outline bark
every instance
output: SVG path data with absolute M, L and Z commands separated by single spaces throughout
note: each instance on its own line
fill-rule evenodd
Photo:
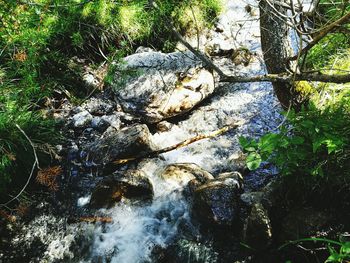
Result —
M 281 6 L 267 0 L 261 0 L 259 4 L 260 14 L 260 19 L 261 41 L 264 58 L 268 73 L 273 74 L 278 74 L 285 73 L 289 71 L 296 71 L 296 63 L 289 60 L 289 59 L 293 54 L 293 52 L 289 38 L 289 31 L 290 29 L 284 16 L 287 16 L 287 10 Z M 296 92 L 293 84 L 286 82 L 277 82 L 273 82 L 273 88 L 278 99 L 284 108 L 288 108 L 291 106 L 295 108 L 299 108 L 303 101 L 302 96 Z

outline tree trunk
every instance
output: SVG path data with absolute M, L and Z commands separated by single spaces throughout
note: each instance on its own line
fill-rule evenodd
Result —
M 268 73 L 273 74 L 278 74 L 296 70 L 296 63 L 287 59 L 293 56 L 293 52 L 289 36 L 289 31 L 290 29 L 286 22 L 286 18 L 282 16 L 287 16 L 287 10 L 280 5 L 276 4 L 272 1 L 266 0 L 261 0 L 259 4 L 260 12 L 260 19 L 261 41 L 264 58 Z M 298 109 L 303 101 L 302 96 L 296 91 L 292 82 L 273 82 L 273 87 L 276 95 L 284 109 L 291 107 Z

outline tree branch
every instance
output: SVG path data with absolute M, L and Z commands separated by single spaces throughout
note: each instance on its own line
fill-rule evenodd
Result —
M 270 74 L 247 77 L 243 76 L 228 76 L 219 68 L 207 57 L 198 50 L 192 47 L 181 35 L 176 29 L 173 25 L 172 21 L 165 17 L 165 19 L 169 25 L 170 29 L 178 40 L 187 48 L 199 59 L 211 69 L 217 73 L 220 77 L 220 82 L 229 82 L 233 83 L 246 82 L 282 82 L 303 81 L 301 80 L 310 81 L 314 81 L 336 83 L 345 83 L 350 82 L 350 74 L 334 75 L 325 74 L 319 73 L 303 73 L 291 74 L 287 73 L 275 74 Z M 311 42 L 295 56 L 296 59 L 302 54 L 306 52 L 314 45 L 318 42 L 326 35 L 331 31 L 350 20 L 350 13 L 349 13 L 326 27 L 316 36 L 312 42 Z M 151 4 L 155 9 L 159 10 L 159 8 L 155 2 L 155 1 L 150 0 Z M 294 57 L 289 59 L 289 60 L 293 60 Z
M 283 73 L 281 74 L 270 74 L 254 76 L 249 77 L 237 76 L 227 76 L 220 79 L 220 82 L 229 82 L 233 83 L 246 82 L 292 82 L 293 80 L 298 81 L 317 81 L 321 82 L 340 83 L 345 83 L 350 82 L 350 74 L 333 75 L 318 73 L 308 73 L 294 74 L 296 75 Z
M 306 52 L 312 48 L 314 46 L 329 33 L 337 28 L 343 24 L 344 24 L 350 21 L 350 11 L 349 13 L 345 15 L 339 19 L 332 23 L 327 26 L 320 31 L 313 39 L 310 43 L 301 50 L 300 54 L 302 54 Z M 294 60 L 295 60 L 298 58 L 298 54 L 288 59 L 289 61 Z

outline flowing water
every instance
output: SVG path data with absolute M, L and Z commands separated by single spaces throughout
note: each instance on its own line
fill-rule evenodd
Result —
M 237 130 L 214 139 L 197 142 L 185 148 L 163 154 L 164 160 L 149 160 L 139 166 L 146 173 L 153 183 L 155 194 L 153 201 L 147 204 L 140 204 L 120 203 L 113 208 L 103 212 L 113 218 L 114 223 L 106 226 L 98 226 L 93 233 L 93 241 L 91 257 L 84 262 L 98 259 L 102 262 L 127 263 L 154 262 L 153 254 L 154 249 L 164 248 L 182 236 L 195 240 L 198 236 L 198 229 L 192 224 L 190 214 L 190 205 L 182 192 L 184 186 L 167 182 L 159 178 L 159 173 L 166 164 L 188 162 L 194 163 L 214 174 L 234 169 L 235 159 L 239 151 L 237 140 L 239 135 L 258 136 L 276 127 L 280 118 L 278 104 L 273 95 L 271 85 L 266 83 L 253 83 L 249 84 L 234 84 L 220 85 L 220 91 L 181 121 L 177 122 L 168 132 L 153 134 L 153 140 L 161 147 L 169 146 L 196 135 L 213 131 L 237 120 L 242 120 L 246 123 Z M 212 31 L 205 36 L 201 36 L 200 40 L 201 46 L 219 44 L 220 46 L 243 47 L 248 49 L 255 54 L 248 66 L 240 65 L 234 65 L 229 58 L 218 58 L 213 61 L 228 74 L 251 74 L 264 72 L 260 47 L 258 13 L 256 1 L 250 1 L 253 10 L 248 14 L 245 8 L 249 1 L 229 0 L 226 4 L 226 9 L 219 19 L 219 25 L 224 31 L 219 33 Z M 216 254 L 209 249 L 199 249 L 194 242 L 183 246 L 186 251 L 187 262 L 216 262 Z
M 38 234 L 37 238 L 43 242 L 50 242 L 42 262 L 96 262 L 131 263 L 158 262 L 159 254 L 172 252 L 177 249 L 177 258 L 184 262 L 205 262 L 209 263 L 220 262 L 217 251 L 211 247 L 211 242 L 200 235 L 198 227 L 191 217 L 191 203 L 184 192 L 184 185 L 174 182 L 165 181 L 158 176 L 167 164 L 176 163 L 194 163 L 207 170 L 215 176 L 222 172 L 235 170 L 240 153 L 238 137 L 242 135 L 256 137 L 275 129 L 281 121 L 280 108 L 269 83 L 218 84 L 218 91 L 193 111 L 175 122 L 169 131 L 153 134 L 153 140 L 161 148 L 174 144 L 197 135 L 214 131 L 232 122 L 243 121 L 243 125 L 236 129 L 216 138 L 199 141 L 186 147 L 163 154 L 162 158 L 141 161 L 137 168 L 145 172 L 153 184 L 154 198 L 149 202 L 132 202 L 123 200 L 111 209 L 103 209 L 98 212 L 112 218 L 114 223 L 106 224 L 96 224 L 76 223 L 63 226 L 61 221 L 55 222 L 59 234 L 55 237 Z M 213 60 L 226 74 L 252 75 L 265 73 L 261 52 L 257 2 L 252 0 L 226 0 L 225 9 L 219 19 L 218 26 L 219 30 L 212 30 L 200 35 L 200 47 L 219 45 L 223 47 L 243 48 L 250 50 L 252 56 L 248 65 L 234 64 L 230 58 L 218 57 Z M 85 210 L 91 194 L 85 185 L 95 174 L 85 174 L 81 179 L 77 179 L 75 169 L 71 169 L 71 175 L 82 190 L 75 197 L 76 209 Z M 33 228 L 39 233 L 45 233 L 49 228 L 47 224 L 48 219 L 43 216 L 38 219 Z M 255 180 L 253 174 L 244 179 L 249 187 L 254 188 L 254 184 L 265 183 Z M 78 234 L 85 241 L 81 243 L 74 241 L 72 237 Z M 253 8 L 250 12 L 245 11 L 248 4 Z M 189 40 L 195 47 L 197 38 Z M 28 236 L 37 234 L 28 230 Z M 165 262 L 173 262 L 174 258 Z

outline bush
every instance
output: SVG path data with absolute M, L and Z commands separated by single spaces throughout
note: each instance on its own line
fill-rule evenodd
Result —
M 292 185 L 293 192 L 297 189 L 303 194 L 326 193 L 336 193 L 350 187 L 350 100 L 349 83 L 341 84 L 329 84 L 317 84 L 313 90 L 313 95 L 309 106 L 296 113 L 292 110 L 284 113 L 286 120 L 277 132 L 264 135 L 257 141 L 244 138 L 240 138 L 241 146 L 247 154 L 247 167 L 252 170 L 257 169 L 262 161 L 267 161 L 276 165 L 279 169 L 284 180 Z M 349 55 L 345 56 L 338 56 L 335 61 L 328 62 L 340 70 L 326 72 L 330 74 L 343 74 L 343 70 L 350 70 Z

